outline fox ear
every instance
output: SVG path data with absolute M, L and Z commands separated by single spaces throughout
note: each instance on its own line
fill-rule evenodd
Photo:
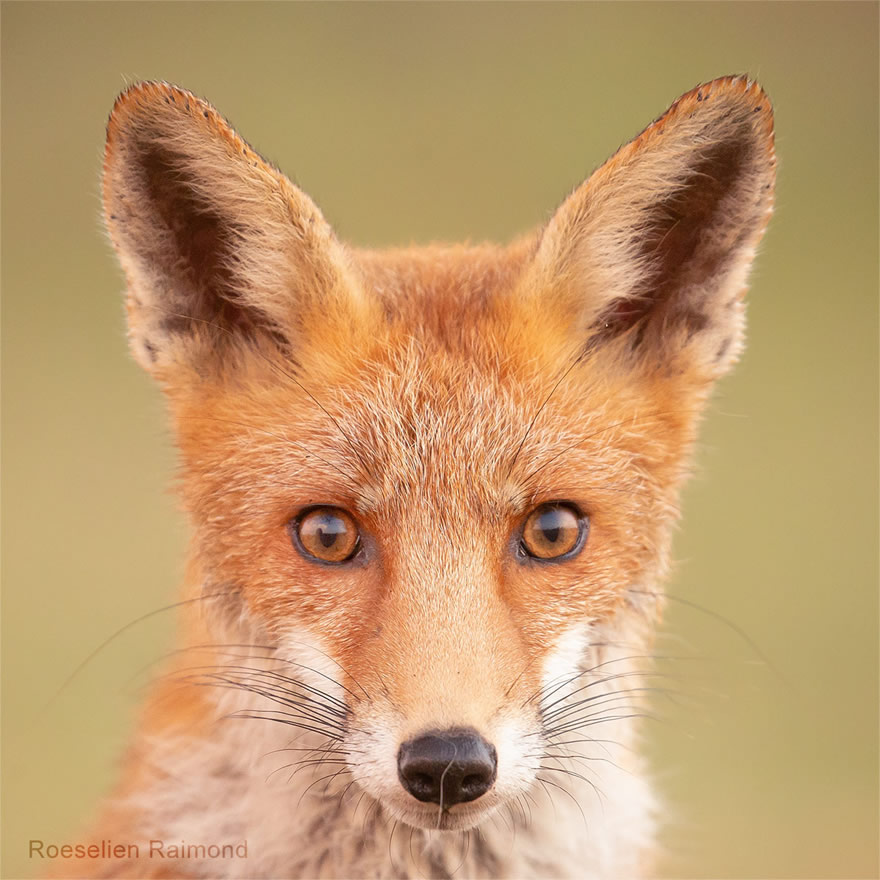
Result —
M 610 159 L 566 199 L 544 230 L 527 277 L 528 289 L 562 309 L 588 347 L 610 345 L 675 370 L 690 369 L 709 380 L 722 374 L 736 358 L 741 346 L 744 323 L 743 297 L 748 270 L 772 209 L 775 172 L 772 112 L 769 100 L 759 86 L 741 77 L 713 80 L 682 96 L 668 111 Z
M 128 89 L 117 100 L 108 123 L 103 182 L 104 219 L 127 277 L 130 340 L 136 359 L 150 371 L 162 373 L 169 365 L 187 363 L 204 373 L 209 359 L 222 354 L 225 361 L 232 348 L 257 345 L 292 346 L 305 314 L 318 308 L 324 315 L 352 306 L 358 287 L 349 270 L 345 251 L 313 202 L 250 148 L 209 104 L 181 89 L 162 83 L 143 83 Z

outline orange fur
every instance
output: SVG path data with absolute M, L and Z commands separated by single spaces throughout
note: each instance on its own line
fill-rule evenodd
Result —
M 117 793 L 97 827 L 99 837 L 176 839 L 206 830 L 250 841 L 246 863 L 140 861 L 89 866 L 98 876 L 163 876 L 162 870 L 193 876 L 621 876 L 644 870 L 652 851 L 650 798 L 632 754 L 633 722 L 613 723 L 613 755 L 636 781 L 603 769 L 596 777 L 607 798 L 606 821 L 583 830 L 569 803 L 549 803 L 534 766 L 561 744 L 546 727 L 556 698 L 571 706 L 587 683 L 614 703 L 616 674 L 639 685 L 631 655 L 649 653 L 680 489 L 699 417 L 713 383 L 741 351 L 745 276 L 771 210 L 774 166 L 771 105 L 757 84 L 729 76 L 690 91 L 567 198 L 545 228 L 507 247 L 436 246 L 383 252 L 359 251 L 340 244 L 312 201 L 257 155 L 205 101 L 170 85 L 146 82 L 120 95 L 108 125 L 104 194 L 107 225 L 127 275 L 129 325 L 134 356 L 159 380 L 170 402 L 181 455 L 180 493 L 194 527 L 180 650 L 148 702 Z M 481 798 L 438 811 L 409 795 L 395 775 L 397 749 L 426 730 L 472 729 L 498 748 L 498 780 Z M 574 558 L 550 564 L 524 560 L 516 536 L 530 510 L 564 500 L 589 517 L 588 543 Z M 349 565 L 320 565 L 295 549 L 287 524 L 313 504 L 344 508 L 357 522 L 363 550 Z M 265 756 L 292 741 L 305 749 L 331 745 L 345 775 L 367 800 L 308 793 L 309 772 L 286 787 L 267 784 Z M 311 733 L 257 719 L 221 720 L 231 713 L 278 713 L 278 673 L 289 677 L 288 693 L 317 713 Z M 533 817 L 514 837 L 488 822 L 498 808 L 532 800 Z M 582 811 L 593 794 L 572 776 L 555 779 Z M 409 850 L 388 833 L 393 820 L 412 826 Z M 463 860 L 454 828 L 480 830 Z M 221 687 L 239 682 L 232 666 L 248 666 L 252 692 Z

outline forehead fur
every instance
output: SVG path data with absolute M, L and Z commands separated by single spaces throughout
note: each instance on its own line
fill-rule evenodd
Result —
M 224 385 L 201 384 L 178 400 L 179 425 L 188 462 L 198 471 L 219 474 L 227 487 L 245 475 L 252 486 L 262 473 L 289 499 L 293 486 L 303 490 L 299 503 L 350 501 L 354 510 L 399 516 L 408 506 L 430 503 L 443 515 L 442 497 L 490 521 L 519 513 L 538 498 L 577 497 L 604 487 L 673 479 L 669 451 L 686 440 L 686 402 L 664 403 L 668 395 L 653 388 L 649 377 L 638 378 L 574 341 L 565 326 L 517 295 L 523 266 L 533 252 L 531 240 L 506 248 L 490 246 L 416 249 L 356 254 L 363 285 L 381 305 L 381 314 L 364 326 L 340 325 L 331 316 L 312 326 L 295 361 L 283 363 L 256 355 Z

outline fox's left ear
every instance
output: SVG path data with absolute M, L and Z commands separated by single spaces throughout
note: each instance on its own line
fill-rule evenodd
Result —
M 772 108 L 762 88 L 742 77 L 729 77 L 710 82 L 687 93 L 631 143 L 622 148 L 566 199 L 543 231 L 523 289 L 565 314 L 587 346 L 614 345 L 618 350 L 679 372 L 686 370 L 708 380 L 721 375 L 736 358 L 741 346 L 744 326 L 743 294 L 750 264 L 772 210 L 775 173 Z

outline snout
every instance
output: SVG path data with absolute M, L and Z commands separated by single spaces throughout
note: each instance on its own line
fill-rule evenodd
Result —
M 398 754 L 398 777 L 404 789 L 419 801 L 435 803 L 444 808 L 476 800 L 491 789 L 497 776 L 497 750 L 475 731 L 468 728 L 426 732 L 402 744 Z

